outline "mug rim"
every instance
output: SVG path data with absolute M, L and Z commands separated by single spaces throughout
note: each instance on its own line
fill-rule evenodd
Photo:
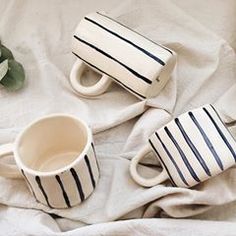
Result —
M 43 177 L 50 176 L 54 176 L 58 174 L 61 174 L 74 166 L 81 161 L 83 156 L 87 153 L 90 146 L 92 142 L 92 132 L 87 123 L 81 119 L 75 116 L 70 114 L 60 113 L 54 113 L 39 118 L 33 121 L 26 126 L 19 134 L 16 138 L 14 144 L 13 148 L 14 158 L 17 166 L 25 171 L 30 174 L 36 176 L 45 176 Z M 68 118 L 72 119 L 79 123 L 83 125 L 86 130 L 87 136 L 87 141 L 82 151 L 70 164 L 66 165 L 61 168 L 51 171 L 44 172 L 32 169 L 32 168 L 26 166 L 23 162 L 20 156 L 18 148 L 19 148 L 19 144 L 24 134 L 34 125 L 41 122 L 42 121 L 52 118 L 58 118 L 56 117 L 61 117 Z

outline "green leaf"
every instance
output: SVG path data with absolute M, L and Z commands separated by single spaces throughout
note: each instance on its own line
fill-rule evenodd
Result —
M 1 51 L 0 59 L 0 63 L 5 60 L 8 59 L 14 59 L 12 52 L 7 48 L 4 46 L 2 44 L 0 49 Z
M 21 64 L 14 60 L 9 60 L 8 63 L 8 67 L 9 67 L 8 71 L 4 77 L 0 82 L 3 86 L 4 86 L 10 91 L 15 91 L 23 87 L 25 76 L 24 70 Z
M 2 79 L 6 74 L 8 70 L 8 60 L 7 59 L 5 60 L 1 63 L 0 64 L 0 82 Z

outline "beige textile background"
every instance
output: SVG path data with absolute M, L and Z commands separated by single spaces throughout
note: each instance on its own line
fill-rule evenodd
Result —
M 12 1 L 0 0 L 0 35 L 2 42 L 12 50 L 16 58 L 24 65 L 27 79 L 24 89 L 13 94 L 0 87 L 0 144 L 13 141 L 16 135 L 32 120 L 46 114 L 61 112 L 73 114 L 87 121 L 94 131 L 96 148 L 101 169 L 101 178 L 94 194 L 80 206 L 66 210 L 51 210 L 35 201 L 22 180 L 12 180 L 0 178 L 0 233 L 12 235 L 213 235 L 236 235 L 236 204 L 236 169 L 232 168 L 221 175 L 191 189 L 184 189 L 161 185 L 148 189 L 136 185 L 130 177 L 128 170 L 130 160 L 145 143 L 150 134 L 178 114 L 206 103 L 212 103 L 216 105 L 226 123 L 233 123 L 236 119 L 235 105 L 236 59 L 235 55 L 236 41 L 235 24 L 236 2 L 232 0 L 222 1 L 218 0 L 200 1 L 187 0 L 171 1 L 157 0 L 103 1 L 19 0 Z M 156 41 L 160 42 L 176 51 L 178 55 L 177 65 L 170 81 L 158 97 L 145 101 L 140 101 L 114 83 L 107 93 L 97 98 L 90 100 L 78 97 L 72 90 L 68 81 L 68 76 L 75 58 L 70 51 L 71 36 L 77 23 L 86 13 L 98 10 L 109 11 L 109 15 Z M 144 173 L 155 171 L 148 167 L 141 166 Z M 94 73 L 88 71 L 86 75 L 90 80 L 95 77 Z M 231 132 L 236 138 L 236 130 L 232 125 Z M 61 216 L 55 218 L 45 212 Z

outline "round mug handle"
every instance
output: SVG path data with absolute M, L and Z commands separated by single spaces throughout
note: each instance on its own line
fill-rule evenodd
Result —
M 168 179 L 168 175 L 164 168 L 161 173 L 157 176 L 152 178 L 145 178 L 140 175 L 139 174 L 137 171 L 137 166 L 140 161 L 146 156 L 146 154 L 153 150 L 151 148 L 148 144 L 142 149 L 141 149 L 139 153 L 131 160 L 130 167 L 130 173 L 135 182 L 136 182 L 140 185 L 147 187 L 151 187 L 159 184 L 163 182 Z
M 8 164 L 0 163 L 0 176 L 10 178 L 22 178 L 22 176 L 20 172 L 15 164 Z M 0 147 L 0 157 L 7 156 L 5 155 L 13 154 L 13 149 L 14 145 L 11 143 L 7 144 L 5 144 L 1 146 Z
M 78 59 L 77 59 L 72 68 L 70 75 L 70 81 L 71 85 L 75 91 L 77 91 L 80 95 L 92 97 L 95 96 L 97 96 L 105 92 L 108 88 L 112 82 L 111 78 L 107 75 L 106 74 L 102 74 L 102 76 L 100 80 L 95 84 L 91 86 L 83 86 L 80 81 L 81 79 L 81 77 L 86 66 L 86 65 L 82 60 Z

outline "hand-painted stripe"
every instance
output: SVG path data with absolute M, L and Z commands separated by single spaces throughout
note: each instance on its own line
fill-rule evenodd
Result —
M 109 76 L 122 86 L 124 87 L 131 92 L 136 95 L 142 98 L 142 99 L 146 99 L 146 97 L 142 95 L 130 88 L 126 85 L 124 84 L 114 77 L 110 75 L 104 71 L 100 69 L 94 65 L 90 63 L 78 55 L 76 53 L 72 52 L 75 56 L 82 60 L 90 66 L 104 74 L 108 75 Z
M 156 45 L 157 45 L 162 48 L 169 52 L 171 54 L 173 54 L 173 52 L 164 46 L 160 44 L 157 43 L 149 38 L 148 38 L 145 36 L 136 31 L 121 23 L 108 16 L 103 14 L 99 12 L 95 12 L 98 14 L 104 17 L 105 17 L 110 20 L 124 27 L 141 36 L 147 40 L 151 42 Z
M 224 170 L 223 164 L 220 158 L 216 152 L 211 142 L 201 126 L 200 125 L 196 118 L 195 117 L 192 112 L 190 112 L 188 113 L 190 117 L 200 132 L 204 140 L 216 161 L 221 170 Z
M 93 143 L 91 143 L 91 144 L 93 151 L 95 160 L 97 165 L 98 171 L 100 171 L 100 168 L 98 162 L 96 153 L 95 148 Z
M 175 118 L 175 122 L 182 134 L 187 144 L 188 144 L 196 158 L 208 176 L 211 176 L 211 173 L 209 169 L 201 155 L 198 151 L 194 144 L 192 142 L 187 134 L 184 129 L 178 118 Z
M 91 181 L 93 188 L 95 188 L 96 184 L 94 178 L 91 167 L 90 162 L 87 155 L 85 155 L 84 158 L 88 169 Z
M 68 208 L 69 207 L 70 209 L 71 206 L 68 196 L 65 190 L 62 182 L 59 175 L 54 176 L 56 177 L 56 179 L 60 186 L 62 191 L 65 202 Z
M 163 148 L 167 154 L 169 158 L 175 167 L 181 179 L 185 185 L 189 186 L 189 185 L 186 180 L 182 173 L 177 164 L 172 156 L 163 142 L 157 133 L 155 131 L 155 134 L 161 144 Z
M 156 61 L 163 66 L 165 65 L 165 62 L 161 60 L 161 59 L 149 52 L 143 48 L 139 46 L 131 41 L 125 38 L 113 31 L 107 28 L 95 21 L 87 17 L 84 18 L 84 19 L 94 24 L 108 32 L 113 35 L 119 38 L 127 43 L 131 45 L 145 54 L 151 58 Z
M 175 139 L 167 127 L 164 127 L 164 129 L 168 136 L 171 140 L 175 146 L 179 153 L 184 163 L 189 171 L 189 172 L 195 181 L 200 182 L 200 180 L 197 175 L 193 168 L 192 167 L 183 151 L 176 140 Z
M 21 172 L 25 179 L 33 195 L 35 199 L 37 199 L 32 187 L 28 179 L 25 174 L 23 169 L 21 169 Z
M 38 185 L 38 186 L 42 193 L 43 194 L 48 206 L 51 208 L 53 208 L 49 202 L 48 197 L 42 185 L 41 180 L 39 176 L 36 176 L 35 179 Z
M 155 152 L 159 159 L 162 164 L 162 165 L 165 169 L 168 174 L 173 186 L 177 187 L 175 186 L 177 186 L 172 177 L 165 163 L 158 152 L 153 144 L 149 138 L 149 142 Z
M 232 155 L 233 156 L 235 161 L 236 161 L 236 155 L 235 151 L 232 147 L 223 133 L 213 118 L 210 114 L 208 110 L 204 107 L 203 109 L 215 127 L 217 131 L 226 145 L 230 151 Z M 223 121 L 222 121 L 214 107 L 211 104 L 211 106 L 217 115 L 219 119 L 222 123 L 224 125 Z M 225 128 L 227 129 L 226 126 Z
M 79 178 L 79 177 L 74 169 L 75 168 L 71 168 L 70 170 L 76 184 L 77 188 L 78 191 L 80 196 L 81 202 L 83 201 L 85 197 L 84 198 L 84 193 L 82 187 L 81 182 Z
M 147 78 L 135 71 L 131 68 L 126 65 L 115 58 L 109 54 L 92 44 L 82 39 L 75 35 L 74 34 L 74 38 L 92 48 L 103 55 L 116 62 L 122 66 L 126 69 L 131 73 L 135 75 L 136 77 L 141 79 L 147 83 L 150 84 L 152 84 L 152 81 L 151 80 Z

